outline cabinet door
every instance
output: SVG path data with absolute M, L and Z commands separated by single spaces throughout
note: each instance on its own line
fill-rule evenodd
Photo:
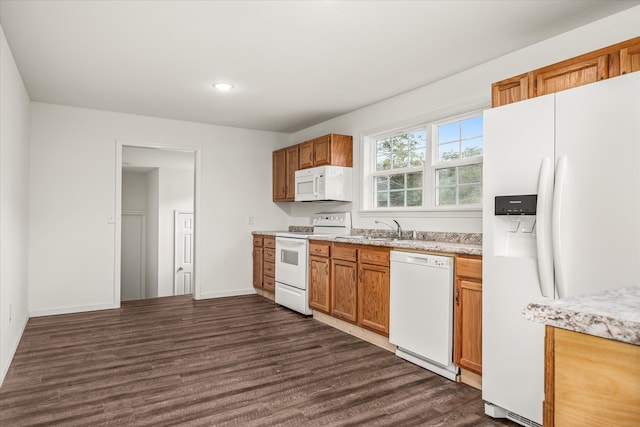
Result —
M 313 162 L 314 166 L 331 165 L 331 134 L 326 136 L 320 137 L 313 140 Z
M 286 160 L 286 149 L 273 151 L 272 160 L 272 193 L 273 201 L 282 201 L 286 199 L 287 195 L 286 189 L 287 183 L 286 171 L 287 167 Z
M 285 196 L 286 200 L 293 201 L 295 197 L 295 172 L 299 167 L 299 146 L 295 145 L 285 149 L 286 155 L 285 189 Z
M 540 96 L 561 91 L 605 79 L 609 77 L 609 54 L 601 54 L 601 55 L 585 58 L 579 57 L 574 60 L 561 63 L 563 65 L 555 65 L 534 71 L 534 96 Z
M 257 288 L 262 288 L 263 270 L 262 268 L 263 264 L 263 247 L 253 247 L 253 286 Z
M 332 278 L 331 283 L 331 314 L 335 317 L 354 323 L 357 321 L 357 264 L 354 262 L 336 259 L 332 259 L 331 267 L 331 274 Z
M 299 165 L 300 169 L 310 168 L 314 166 L 314 143 L 312 139 L 311 141 L 307 141 L 299 144 Z
M 314 309 L 327 313 L 330 313 L 330 259 L 316 256 L 310 256 L 309 299 L 309 306 Z
M 455 331 L 454 342 L 454 363 L 458 366 L 478 374 L 482 374 L 482 288 L 481 283 L 462 279 L 457 279 L 455 293 L 455 322 L 454 327 Z
M 376 265 L 360 264 L 359 272 L 358 293 L 358 323 L 363 327 L 384 335 L 388 337 L 389 327 L 389 267 L 385 267 Z
M 492 84 L 492 108 L 524 100 L 529 98 L 530 86 L 531 79 L 529 73 L 527 73 L 498 82 Z

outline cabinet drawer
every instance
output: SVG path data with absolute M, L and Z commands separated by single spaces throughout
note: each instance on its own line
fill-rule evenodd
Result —
M 266 262 L 270 262 L 274 263 L 275 261 L 275 249 L 267 248 L 265 248 L 264 251 L 264 261 Z
M 482 280 L 482 259 L 468 258 L 456 257 L 455 264 L 455 271 L 457 276 L 460 276 Z
M 390 249 L 377 249 L 361 248 L 359 252 L 359 262 L 363 263 L 379 265 L 384 266 L 390 266 Z
M 263 246 L 266 248 L 270 248 L 275 249 L 275 237 L 265 237 Z
M 264 275 L 266 276 L 275 277 L 275 263 L 273 262 L 266 262 L 265 260 L 264 265 Z
M 274 277 L 270 276 L 265 276 L 263 282 L 263 288 L 266 290 L 271 291 L 275 291 L 275 281 Z
M 258 247 L 262 247 L 263 245 L 263 237 L 261 236 L 254 236 L 253 239 L 253 246 Z
M 315 242 L 311 241 L 309 245 L 309 251 L 310 255 L 312 255 L 324 257 L 329 257 L 330 255 L 330 245 L 329 243 L 319 242 Z
M 351 261 L 357 261 L 357 249 L 355 246 L 348 244 L 334 244 L 332 251 L 332 258 L 339 259 Z

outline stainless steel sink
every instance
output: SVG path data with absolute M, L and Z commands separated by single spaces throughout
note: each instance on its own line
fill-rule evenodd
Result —
M 395 237 L 380 237 L 360 236 L 337 236 L 336 239 L 353 240 L 375 241 L 384 242 L 390 242 L 398 241 L 403 240 Z

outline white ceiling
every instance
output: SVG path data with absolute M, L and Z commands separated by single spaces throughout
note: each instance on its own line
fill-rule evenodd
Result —
M 0 20 L 32 101 L 43 102 L 238 127 L 290 133 L 418 87 L 640 3 L 636 1 L 593 0 L 475 1 L 112 1 L 0 0 Z M 236 87 L 228 93 L 215 92 L 210 84 L 217 81 L 230 81 Z

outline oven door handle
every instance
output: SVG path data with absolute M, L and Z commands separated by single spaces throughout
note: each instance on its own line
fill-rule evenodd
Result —
M 304 248 L 307 242 L 303 239 L 289 239 L 277 238 L 276 240 L 276 244 L 283 247 L 290 248 Z

